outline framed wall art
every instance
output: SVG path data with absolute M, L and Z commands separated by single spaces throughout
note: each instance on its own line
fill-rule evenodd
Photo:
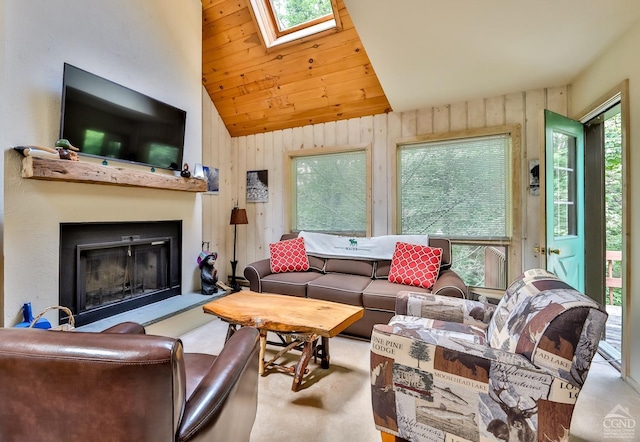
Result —
M 219 169 L 207 166 L 202 166 L 204 175 L 207 181 L 207 193 L 217 193 L 219 190 Z
M 258 170 L 254 171 L 247 171 L 246 196 L 246 202 L 268 202 L 268 170 Z

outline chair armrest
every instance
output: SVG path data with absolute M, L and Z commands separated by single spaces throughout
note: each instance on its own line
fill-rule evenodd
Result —
M 468 299 L 468 289 L 466 285 L 457 273 L 452 270 L 448 269 L 442 271 L 438 277 L 431 290 L 433 294 L 439 294 L 437 295 Z
M 133 322 L 124 322 L 119 324 L 118 324 L 104 330 L 100 333 L 106 333 L 129 334 L 146 334 L 145 328 L 141 325 L 137 323 Z
M 478 429 L 485 429 L 494 435 L 508 434 L 507 427 L 522 423 L 539 434 L 527 434 L 526 440 L 556 440 L 569 429 L 573 410 L 580 388 L 571 386 L 545 370 L 536 367 L 521 355 L 450 337 L 444 333 L 438 336 L 429 335 L 429 329 L 415 330 L 375 324 L 371 341 L 371 394 L 375 426 L 381 431 L 394 434 L 406 440 L 416 440 L 427 431 L 445 430 L 442 422 L 449 423 L 445 431 L 470 440 L 478 440 Z M 417 412 L 420 416 L 419 426 L 415 424 Z M 457 426 L 450 426 L 451 418 L 455 419 Z M 529 426 L 528 422 L 538 422 L 537 426 Z M 514 416 L 519 417 L 513 425 Z
M 213 363 L 210 369 L 204 376 L 186 403 L 184 413 L 178 431 L 178 440 L 182 442 L 197 437 L 197 440 L 248 440 L 257 411 L 259 344 L 259 333 L 256 328 L 244 327 L 233 334 Z
M 470 359 L 483 359 L 488 370 L 491 363 L 509 365 L 527 369 L 546 375 L 550 378 L 554 376 L 549 371 L 535 365 L 523 355 L 505 350 L 490 347 L 486 344 L 481 343 L 482 339 L 466 337 L 461 339 L 462 332 L 456 330 L 438 329 L 432 329 L 428 327 L 422 327 L 416 328 L 412 321 L 403 321 L 403 316 L 396 316 L 389 321 L 394 323 L 393 325 L 383 324 L 374 324 L 374 331 L 378 338 L 385 337 L 389 345 L 395 342 L 406 342 L 410 344 L 398 348 L 410 348 L 411 342 L 416 341 L 436 347 L 450 351 L 468 355 Z
M 395 312 L 398 315 L 404 315 L 420 317 L 474 325 L 486 329 L 492 317 L 495 310 L 495 305 L 467 299 L 455 298 L 434 294 L 410 292 L 411 291 L 401 291 L 397 293 Z
M 266 276 L 271 274 L 270 259 L 264 259 L 252 263 L 246 266 L 244 270 L 244 274 L 245 278 L 249 281 L 250 290 L 256 292 L 261 292 L 261 279 Z

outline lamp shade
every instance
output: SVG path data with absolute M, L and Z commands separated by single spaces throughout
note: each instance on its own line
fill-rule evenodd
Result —
M 247 214 L 245 209 L 241 209 L 237 207 L 236 207 L 232 209 L 230 221 L 230 225 L 247 224 L 248 224 Z

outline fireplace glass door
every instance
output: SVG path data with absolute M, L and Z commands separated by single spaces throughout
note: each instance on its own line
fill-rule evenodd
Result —
M 80 312 L 105 306 L 149 294 L 169 287 L 169 238 L 158 238 L 135 241 L 120 241 L 112 243 L 94 244 L 82 244 L 77 247 L 78 259 L 78 283 L 77 311 Z

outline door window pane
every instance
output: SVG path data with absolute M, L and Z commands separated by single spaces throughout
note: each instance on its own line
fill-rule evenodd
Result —
M 576 207 L 576 172 L 575 168 L 576 154 L 576 142 L 575 137 L 554 131 L 553 137 L 554 209 L 554 222 L 553 231 L 555 237 L 571 236 L 576 235 L 577 230 Z

